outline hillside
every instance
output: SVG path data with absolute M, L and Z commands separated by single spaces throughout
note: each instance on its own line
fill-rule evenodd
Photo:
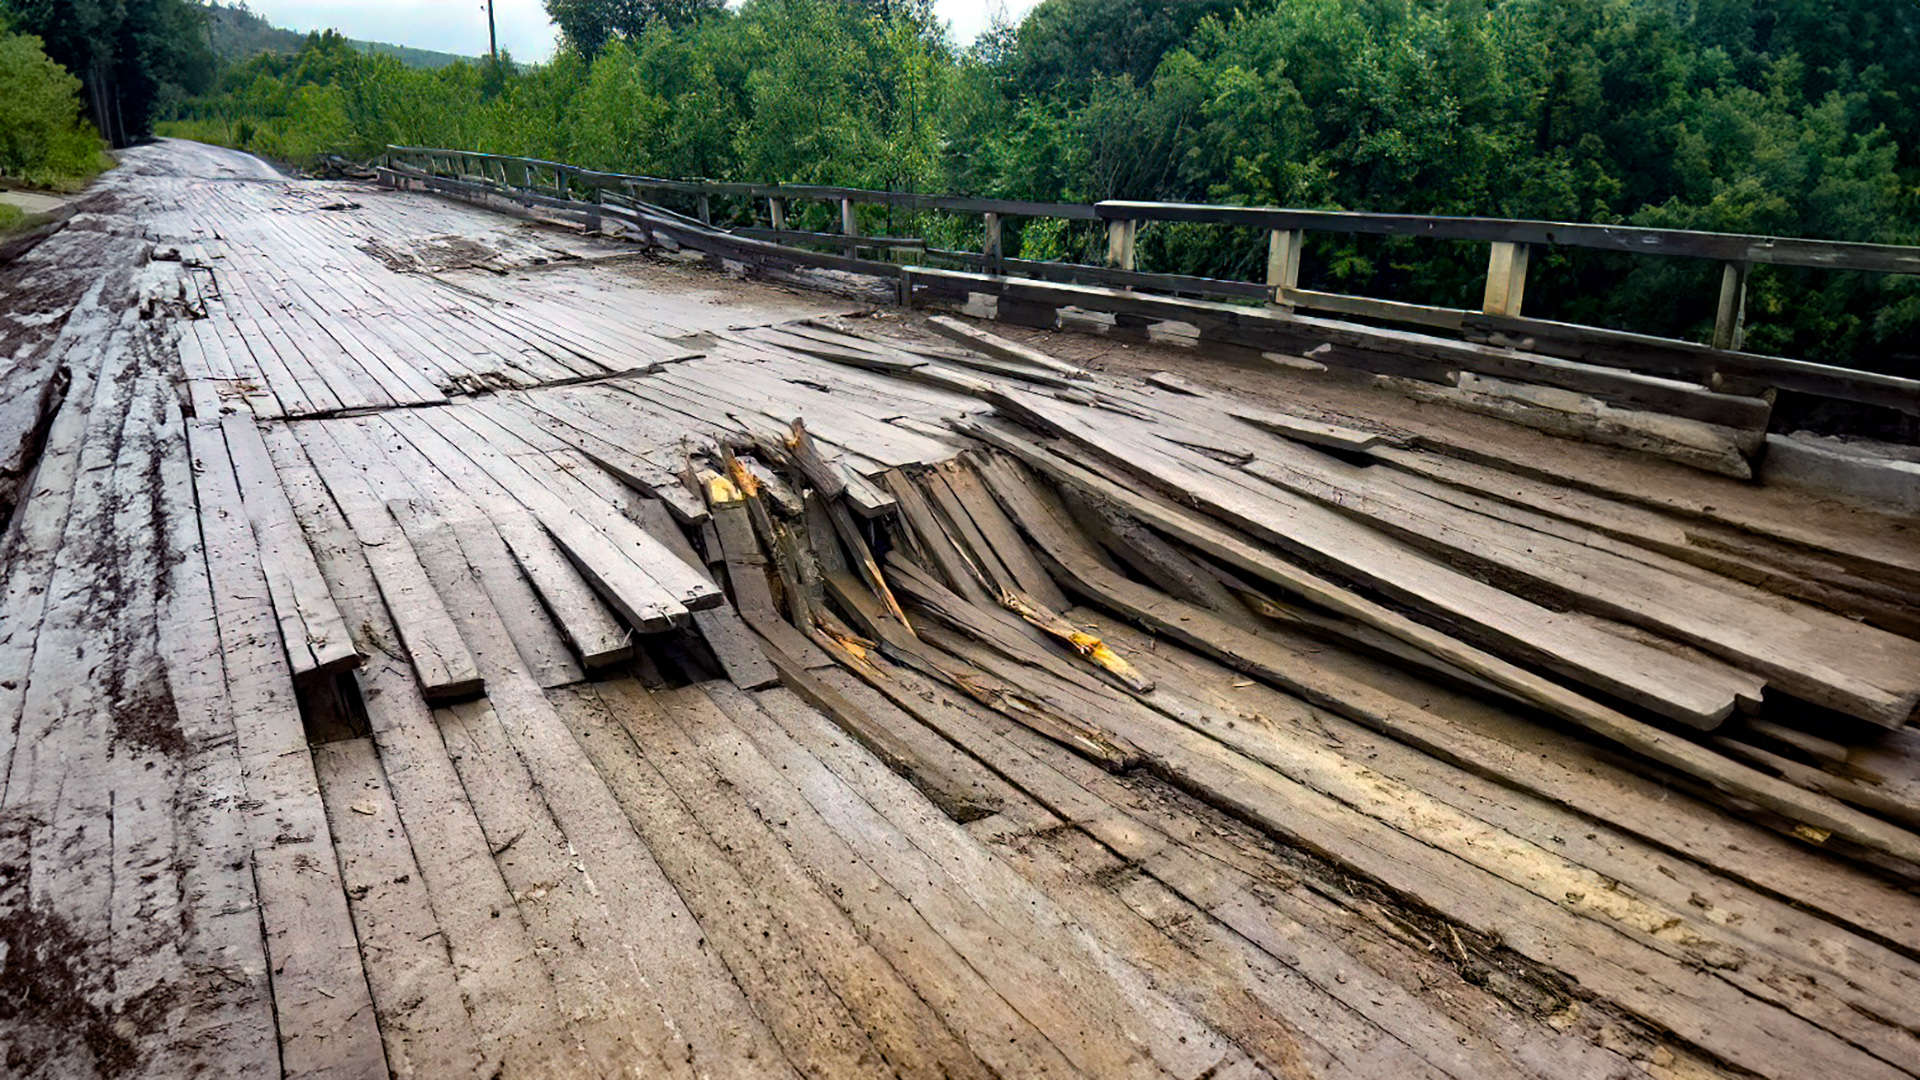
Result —
M 212 47 L 223 63 L 235 65 L 263 52 L 297 53 L 307 39 L 305 34 L 277 27 L 248 9 L 243 1 L 228 5 L 211 0 L 206 4 L 209 20 L 209 36 Z M 360 51 L 394 56 L 407 66 L 425 69 L 437 69 L 470 57 L 394 44 L 348 39 L 350 44 Z

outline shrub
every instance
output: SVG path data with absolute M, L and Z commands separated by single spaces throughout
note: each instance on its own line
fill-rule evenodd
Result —
M 112 164 L 96 131 L 81 118 L 80 82 L 46 55 L 37 37 L 8 33 L 0 25 L 0 176 L 18 179 L 33 185 L 69 189 L 78 187 Z

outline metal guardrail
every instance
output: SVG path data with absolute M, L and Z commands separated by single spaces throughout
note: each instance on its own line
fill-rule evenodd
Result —
M 461 150 L 389 146 L 388 157 L 431 175 L 482 178 L 498 186 L 568 199 L 577 191 L 600 203 L 609 195 L 638 201 L 641 192 L 670 192 L 697 200 L 699 222 L 711 226 L 711 198 L 766 200 L 768 226 L 743 228 L 737 234 L 778 243 L 840 247 L 851 263 L 858 249 L 918 251 L 977 272 L 1234 301 L 1265 300 L 1268 304 L 1447 329 L 1486 339 L 1549 338 L 1567 355 L 1625 368 L 1620 351 L 1664 348 L 1678 354 L 1686 375 L 1711 377 L 1722 368 L 1750 374 L 1783 365 L 1834 373 L 1819 383 L 1831 391 L 1849 375 L 1878 384 L 1894 383 L 1893 398 L 1920 402 L 1920 382 L 1742 353 L 1747 276 L 1755 264 L 1892 274 L 1920 274 L 1920 247 L 1524 220 L 1297 210 L 1281 208 L 1126 201 L 1074 204 L 994 199 L 823 186 L 681 180 L 589 170 L 563 163 Z M 1525 318 L 1521 314 L 1532 252 L 1550 247 L 1572 247 L 1630 254 L 1709 259 L 1724 264 L 1714 330 L 1709 346 Z M 1481 308 L 1467 310 L 1300 289 L 1300 252 L 1308 232 L 1398 236 L 1487 243 L 1489 257 Z M 1136 240 L 1141 222 L 1180 222 L 1264 229 L 1270 234 L 1265 283 L 1141 272 L 1135 265 Z M 1105 266 L 1012 259 L 1003 254 L 1002 221 L 1007 216 L 1106 222 L 1108 243 Z M 984 240 L 980 252 L 945 251 L 911 238 L 862 236 L 857 211 L 862 204 L 983 216 Z M 796 199 L 838 203 L 840 233 L 801 232 L 788 226 L 788 204 Z M 1887 401 L 1884 385 L 1871 400 Z

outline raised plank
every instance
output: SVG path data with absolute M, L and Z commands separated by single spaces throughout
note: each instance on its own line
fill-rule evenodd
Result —
M 1163 489 L 1181 491 L 1293 557 L 1333 567 L 1341 575 L 1474 629 L 1511 656 L 1544 666 L 1640 706 L 1704 727 L 1714 726 L 1733 713 L 1742 694 L 1752 693 L 1751 682 L 1729 680 L 1678 657 L 1603 633 L 1440 564 L 1402 544 L 1318 504 L 1282 493 L 1250 492 L 1237 484 L 1227 469 L 1198 454 L 1174 454 L 1171 442 L 1163 450 L 1098 435 L 1078 417 L 1067 419 L 1077 437 L 1108 445 L 1107 452 L 1149 472 Z
M 1417 639 L 1434 654 L 1510 689 L 1585 728 L 1671 768 L 1704 778 L 1715 787 L 1734 793 L 1796 821 L 1848 837 L 1863 846 L 1913 862 L 1920 862 L 1920 844 L 1911 833 L 1852 810 L 1839 802 L 1784 783 L 1584 699 L 1557 691 L 1526 673 L 1442 638 L 1429 640 L 1403 626 L 1395 634 L 1411 642 Z M 1057 529 L 1046 532 L 1044 507 L 1027 499 L 1020 478 L 998 472 L 988 462 L 983 474 L 1002 501 L 1021 501 L 1026 507 L 1021 519 L 1051 536 L 1065 535 Z M 1398 624 L 1363 607 L 1338 599 L 1346 594 L 1315 587 L 1311 579 L 1298 579 L 1301 586 L 1336 603 L 1386 629 Z M 1114 574 L 1103 577 L 1099 594 L 1106 601 L 1132 586 Z M 1259 574 L 1261 561 L 1251 559 L 1242 567 Z M 1145 597 L 1152 606 L 1167 607 L 1168 600 Z M 1177 637 L 1177 622 L 1161 629 Z M 1338 710 L 1342 703 L 1330 700 L 1320 704 Z M 1084 565 L 1077 565 L 1076 574 L 1093 573 Z M 1212 636 L 1235 634 L 1229 626 Z M 1223 544 L 1217 550 L 1230 553 L 1236 548 Z M 1207 620 L 1205 613 L 1193 608 L 1190 613 Z
M 429 426 L 414 424 L 408 416 L 392 415 L 381 418 L 383 433 L 397 439 L 396 451 L 429 461 L 485 516 L 553 617 L 563 635 L 588 668 L 622 662 L 632 655 L 630 630 L 618 622 L 563 553 L 545 533 L 529 511 Z
M 387 556 L 375 556 L 376 576 L 429 702 L 458 700 L 484 693 L 484 680 L 430 579 L 436 575 L 473 574 L 451 530 L 419 501 L 387 500 L 386 508 L 398 525 L 409 552 L 398 552 L 384 575 L 378 568 Z M 409 554 L 425 575 L 417 580 L 403 554 Z
M 1790 602 L 1760 603 L 1737 583 L 1702 580 L 1608 550 L 1600 544 L 1545 532 L 1476 512 L 1420 492 L 1415 478 L 1402 481 L 1305 452 L 1282 460 L 1255 459 L 1243 469 L 1287 490 L 1315 499 L 1412 544 L 1474 568 L 1501 574 L 1512 588 L 1667 634 L 1764 676 L 1779 689 L 1830 708 L 1897 728 L 1920 712 L 1920 644 L 1827 612 Z
M 482 692 L 485 685 L 442 600 L 433 587 L 410 540 L 371 485 L 381 482 L 377 471 L 387 466 L 385 457 L 363 445 L 353 454 L 336 437 L 336 431 L 352 440 L 360 421 L 342 420 L 300 424 L 297 429 L 308 454 L 364 547 L 367 560 L 424 692 L 431 701 L 455 700 Z M 435 539 L 422 531 L 421 538 L 431 546 Z
M 256 425 L 250 417 L 230 416 L 221 422 L 246 509 L 260 547 L 260 556 L 296 679 L 324 677 L 357 666 L 361 660 L 278 481 Z

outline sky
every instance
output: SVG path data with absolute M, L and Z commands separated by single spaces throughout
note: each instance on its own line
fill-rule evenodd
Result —
M 277 26 L 301 32 L 333 28 L 352 38 L 398 44 L 465 55 L 482 55 L 487 49 L 485 0 L 248 0 L 251 9 Z M 539 61 L 551 56 L 556 35 L 540 0 L 495 0 L 495 18 L 501 47 L 521 61 Z M 1003 9 L 1017 21 L 1039 0 L 935 0 L 939 16 L 950 23 L 956 39 L 964 45 L 986 28 L 995 10 Z

